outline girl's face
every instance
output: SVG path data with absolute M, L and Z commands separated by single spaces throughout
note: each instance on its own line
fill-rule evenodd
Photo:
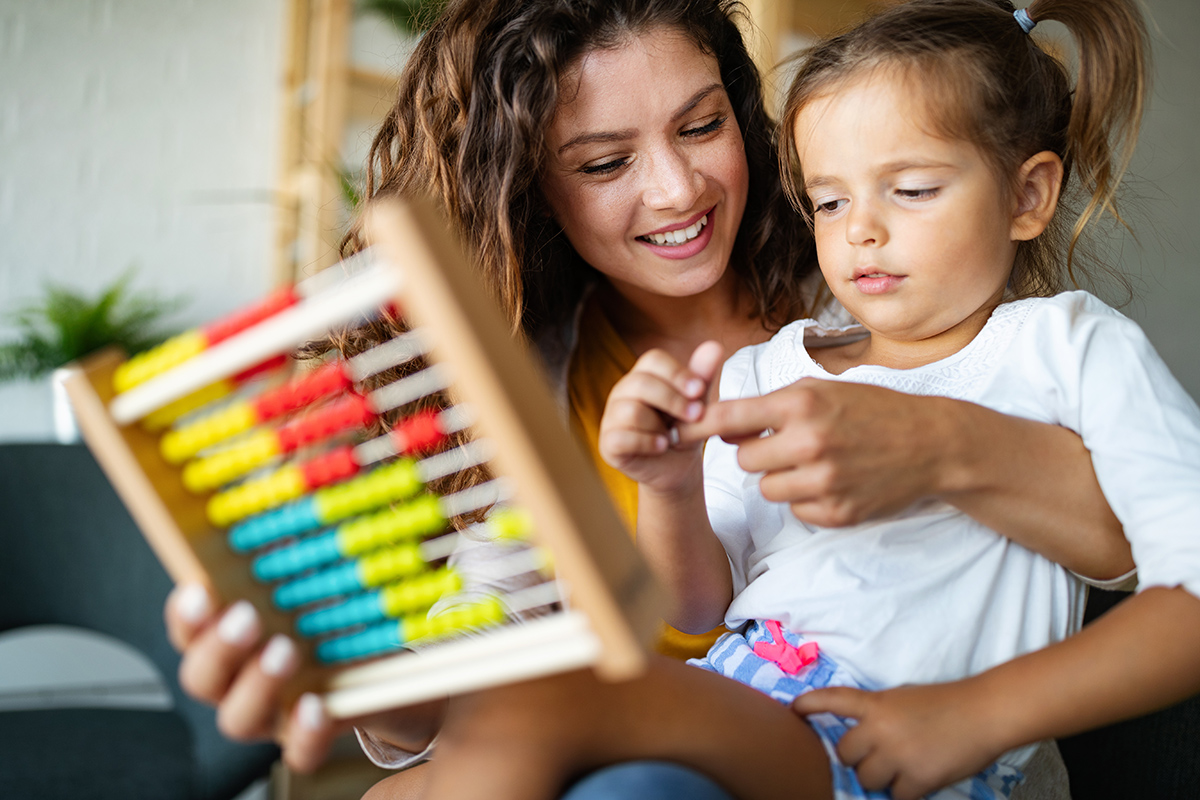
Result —
M 925 104 L 909 82 L 877 71 L 818 96 L 800 111 L 793 129 L 804 183 L 803 190 L 814 208 L 814 230 L 821 270 L 836 298 L 872 332 L 871 346 L 892 344 L 911 358 L 926 362 L 958 350 L 974 337 L 1001 298 L 1016 255 L 1013 224 L 1016 203 L 1011 191 L 1000 181 L 973 143 L 943 139 L 927 132 Z
M 556 220 L 581 257 L 607 277 L 619 292 L 632 300 L 692 296 L 715 287 L 725 274 L 746 202 L 749 178 L 742 138 L 715 59 L 672 28 L 657 28 L 613 48 L 587 52 L 560 81 L 561 104 L 547 133 L 548 161 L 541 183 Z

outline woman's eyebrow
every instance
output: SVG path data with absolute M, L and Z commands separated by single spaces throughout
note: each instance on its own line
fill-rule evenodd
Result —
M 636 130 L 630 129 L 616 131 L 584 133 L 576 136 L 565 143 L 556 151 L 560 154 L 573 147 L 596 142 L 611 142 L 628 140 L 636 136 Z
M 715 91 L 724 89 L 723 84 L 718 82 L 705 87 L 698 91 L 679 108 L 672 117 L 672 121 L 676 121 L 685 116 L 707 97 Z
M 585 144 L 600 142 L 612 142 L 623 141 L 633 138 L 638 133 L 633 128 L 614 131 L 606 131 L 582 133 L 572 138 L 558 148 L 559 155 L 570 148 Z M 671 121 L 677 121 L 689 113 L 707 97 L 715 91 L 723 89 L 723 84 L 718 82 L 702 88 L 680 106 L 671 116 Z

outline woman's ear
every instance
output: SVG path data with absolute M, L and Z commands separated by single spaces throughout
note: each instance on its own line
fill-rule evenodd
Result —
M 1010 232 L 1013 241 L 1027 241 L 1035 238 L 1042 233 L 1049 224 L 1056 210 L 1063 178 L 1062 160 L 1054 152 L 1042 151 L 1028 158 L 1018 170 L 1016 195 Z

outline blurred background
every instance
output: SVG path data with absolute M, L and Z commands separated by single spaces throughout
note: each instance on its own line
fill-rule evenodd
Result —
M 395 0 L 0 0 L 0 344 L 13 342 L 44 316 L 59 321 L 85 344 L 96 338 L 134 341 L 213 319 L 335 261 L 374 129 L 389 106 L 394 81 L 433 3 Z M 214 732 L 209 711 L 190 705 L 174 685 L 173 655 L 161 637 L 161 601 L 169 583 L 144 548 L 82 445 L 47 450 L 58 437 L 50 376 L 0 375 L 0 565 L 0 685 L 0 773 L 8 778 L 61 768 L 67 752 L 98 747 L 86 720 L 68 717 L 38 728 L 27 715 L 41 709 L 130 709 L 181 716 L 178 775 L 158 777 L 190 787 L 182 794 L 151 788 L 147 797 L 356 797 L 353 787 L 378 779 L 348 747 L 349 775 L 301 780 L 276 766 L 273 784 L 266 781 L 275 753 L 269 748 L 228 749 Z M 1131 232 L 1115 230 L 1109 252 L 1134 281 L 1135 299 L 1122 309 L 1140 322 L 1191 395 L 1200 399 L 1200 152 L 1195 131 L 1200 130 L 1200 4 L 1193 0 L 1145 0 L 1154 43 L 1155 83 L 1129 182 Z M 93 596 L 96 616 L 75 622 L 133 645 L 123 650 L 103 641 L 25 638 L 36 613 L 21 614 L 39 580 L 78 568 L 80 583 L 109 587 L 94 574 L 104 561 L 122 565 L 126 594 Z M 767 69 L 811 39 L 854 21 L 869 4 L 860 0 L 746 0 L 756 25 L 751 34 L 758 60 Z M 125 775 L 151 762 L 171 767 L 159 752 L 175 735 L 131 724 L 131 735 L 146 747 L 103 753 Z M 132 787 L 114 795 L 72 782 L 67 774 L 63 797 L 142 796 Z M 46 758 L 19 764 L 14 747 L 33 742 Z M 50 346 L 34 354 L 49 367 L 63 354 Z M 55 597 L 44 608 L 62 608 L 85 601 Z M 142 606 L 145 619 L 131 622 L 130 601 Z M 17 579 L 11 575 L 19 552 L 27 558 Z M 114 325 L 96 323 L 105 309 Z M 72 502 L 55 500 L 67 486 Z M 1037 35 L 1058 36 L 1048 24 Z
M 333 263 L 349 212 L 348 188 L 355 187 L 374 128 L 388 107 L 393 81 L 414 41 L 411 22 L 422 13 L 420 0 L 165 0 L 0 0 L 0 343 L 14 332 L 12 310 L 41 300 L 47 280 L 93 298 L 131 272 L 129 291 L 183 302 L 163 321 L 178 329 L 215 317 L 263 294 L 271 286 Z M 1146 0 L 1155 48 L 1156 79 L 1129 185 L 1131 234 L 1119 231 L 1113 241 L 1113 258 L 1134 278 L 1137 298 L 1123 309 L 1141 323 L 1186 387 L 1200 397 L 1200 363 L 1194 356 L 1200 325 L 1200 241 L 1195 220 L 1200 217 L 1200 107 L 1193 90 L 1200 73 L 1200 5 L 1192 0 Z M 750 0 L 758 59 L 768 67 L 816 34 L 839 28 L 869 5 L 863 0 Z M 41 441 L 53 435 L 48 381 L 0 381 L 0 441 Z M 1037 34 L 1056 34 L 1047 24 Z

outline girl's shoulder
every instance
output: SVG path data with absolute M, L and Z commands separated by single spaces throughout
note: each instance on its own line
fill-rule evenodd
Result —
M 1049 297 L 1029 298 L 1002 304 L 993 314 L 993 321 L 1002 322 L 1007 317 L 1018 323 L 1021 336 L 1034 337 L 1047 346 L 1055 341 L 1079 341 L 1093 335 L 1099 330 L 1109 330 L 1140 333 L 1140 327 L 1133 321 L 1094 295 L 1084 290 L 1073 290 Z
M 723 366 L 720 381 L 720 396 L 724 399 L 753 396 L 767 393 L 809 376 L 819 375 L 823 372 L 808 353 L 808 348 L 840 344 L 865 335 L 865 331 L 856 323 L 828 326 L 816 319 L 800 319 L 786 325 L 765 342 L 742 348 L 729 357 Z

